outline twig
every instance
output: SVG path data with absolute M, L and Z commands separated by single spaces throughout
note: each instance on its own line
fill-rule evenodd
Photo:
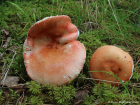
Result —
M 4 73 L 5 63 L 6 65 L 5 61 L 2 69 L 2 75 Z M 1 78 L 2 80 L 2 77 Z
M 12 60 L 8 68 L 6 69 L 8 70 L 4 72 L 6 72 L 3 80 L 2 87 L 4 86 L 4 83 L 8 73 L 13 62 L 14 58 L 16 54 L 16 52 L 14 52 L 14 56 L 13 54 Z
M 135 64 L 136 65 L 140 62 L 140 58 Z
M 24 95 L 24 91 L 23 93 L 18 99 L 16 103 L 16 105 L 19 105 L 20 99 L 21 101 L 22 102 Z
M 89 80 L 95 80 L 108 82 L 116 83 L 121 84 L 121 82 L 117 82 L 105 80 L 97 79 L 89 78 L 79 77 L 82 78 Z M 128 85 L 140 85 L 140 83 L 128 83 Z
M 25 96 L 24 94 L 24 90 L 23 92 L 21 102 L 22 105 L 22 102 Z

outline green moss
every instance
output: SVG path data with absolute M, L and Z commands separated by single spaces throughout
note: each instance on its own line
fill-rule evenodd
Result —
M 29 76 L 27 74 L 26 69 L 24 64 L 23 53 L 18 53 L 14 59 L 14 60 L 11 66 L 11 70 L 10 73 L 9 71 L 10 75 L 15 75 L 20 77 L 20 81 L 25 82 L 25 80 L 30 80 Z
M 41 85 L 38 83 L 34 81 L 30 81 L 32 82 L 28 82 L 28 87 L 30 88 L 30 92 L 32 93 L 29 93 L 24 102 L 25 104 L 25 101 L 30 103 L 31 104 L 38 104 L 36 105 L 44 104 L 41 102 L 51 103 L 61 105 L 70 105 L 72 104 L 71 101 L 73 99 L 76 89 L 71 85 L 65 86 L 67 85 L 65 85 L 58 87 L 54 85 Z M 43 93 L 41 92 L 42 90 L 43 92 Z
M 3 104 L 4 98 L 2 95 L 3 92 L 0 88 L 0 104 Z
M 137 97 L 135 97 L 131 92 L 131 95 L 126 93 L 125 91 L 119 92 L 121 91 L 117 88 L 119 87 L 113 87 L 109 84 L 104 83 L 102 84 L 98 83 L 100 84 L 98 84 L 94 87 L 92 91 L 93 93 L 97 98 L 100 104 L 106 104 L 110 103 L 114 105 L 116 105 L 117 102 L 119 105 L 125 105 L 129 104 L 126 102 L 130 102 L 130 105 L 133 105 L 132 101 L 133 102 L 139 102 L 137 101 Z
M 83 43 L 86 49 L 86 62 L 84 67 L 85 67 L 86 70 L 88 68 L 90 59 L 93 54 L 97 48 L 101 47 L 102 46 L 107 44 L 102 42 L 95 36 L 100 34 L 99 33 L 98 31 L 90 31 L 85 33 L 80 34 L 77 40 L 80 40 L 81 43 Z

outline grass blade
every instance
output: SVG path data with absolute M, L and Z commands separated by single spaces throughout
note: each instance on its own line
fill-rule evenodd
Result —
M 32 22 L 28 15 L 24 12 L 24 10 L 20 8 L 17 4 L 7 1 L 9 3 L 13 5 L 19 9 L 28 19 L 29 20 L 31 25 L 32 25 Z
M 129 91 L 125 84 L 115 75 L 109 72 L 103 71 L 88 71 L 91 72 L 100 72 L 107 73 L 114 76 L 116 78 L 121 82 L 128 94 L 129 92 Z

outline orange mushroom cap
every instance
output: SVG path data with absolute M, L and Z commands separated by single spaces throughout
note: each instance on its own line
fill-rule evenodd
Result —
M 43 20 L 39 21 L 36 23 L 29 29 L 27 38 L 24 44 L 24 57 L 26 69 L 27 72 L 30 77 L 41 84 L 53 84 L 59 86 L 67 83 L 71 80 L 75 79 L 80 72 L 85 62 L 86 55 L 86 51 L 84 45 L 78 41 L 75 40 L 78 36 L 79 33 L 76 26 L 72 24 L 70 19 L 68 16 L 62 15 L 64 16 L 57 16 L 44 18 Z
M 115 46 L 109 45 L 105 45 L 107 46 L 103 46 L 97 49 L 92 56 L 89 64 L 89 70 L 92 71 L 104 71 L 109 72 L 117 76 L 121 79 L 124 84 L 125 81 L 129 81 L 132 75 L 134 66 L 133 64 L 133 60 L 131 56 L 126 52 L 119 48 Z M 100 72 L 91 72 L 92 77 L 94 78 L 96 82 L 102 82 L 102 81 L 106 83 L 111 84 L 113 86 L 120 86 L 122 85 L 118 79 L 112 75 L 106 73 Z

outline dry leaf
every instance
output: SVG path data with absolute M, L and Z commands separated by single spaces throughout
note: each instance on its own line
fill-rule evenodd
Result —
M 3 85 L 9 87 L 13 87 L 18 84 L 19 78 L 20 77 L 12 76 L 7 76 L 4 82 L 4 80 L 1 80 L 0 85 Z
M 7 48 L 9 42 L 11 38 L 12 37 L 8 37 L 4 45 L 3 44 L 3 48 Z
M 9 32 L 4 29 L 2 29 L 1 32 L 2 35 L 9 35 Z
M 89 91 L 87 90 L 89 89 L 84 89 L 82 90 L 78 90 L 76 94 L 75 93 L 74 105 L 80 105 L 86 97 L 87 96 Z

